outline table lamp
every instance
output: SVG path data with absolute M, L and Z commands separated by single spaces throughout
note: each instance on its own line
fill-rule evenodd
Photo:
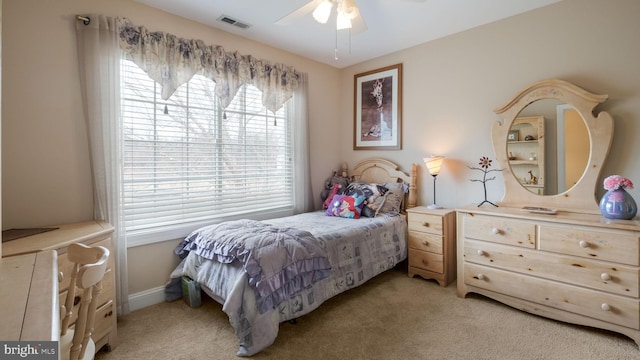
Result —
M 430 209 L 440 209 L 443 207 L 436 204 L 436 178 L 440 171 L 444 158 L 443 156 L 431 156 L 423 159 L 427 168 L 429 172 L 433 178 L 433 204 L 427 206 Z

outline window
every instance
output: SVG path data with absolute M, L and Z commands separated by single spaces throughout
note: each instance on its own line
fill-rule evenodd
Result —
M 166 101 L 161 99 L 159 87 L 135 63 L 122 59 L 121 64 L 121 103 L 123 126 L 123 222 L 130 246 L 182 237 L 197 227 L 239 217 L 265 218 L 265 214 L 290 213 L 293 207 L 292 123 L 287 116 L 287 104 L 274 115 L 262 106 L 261 92 L 253 86 L 243 86 L 227 109 L 220 108 L 214 95 L 215 82 L 198 74 L 181 87 Z

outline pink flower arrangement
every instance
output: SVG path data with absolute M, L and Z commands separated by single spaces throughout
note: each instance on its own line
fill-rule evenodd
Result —
M 613 190 L 617 190 L 621 188 L 633 188 L 633 184 L 631 180 L 627 178 L 623 177 L 619 175 L 613 175 L 608 177 L 604 181 L 604 188 L 609 191 Z

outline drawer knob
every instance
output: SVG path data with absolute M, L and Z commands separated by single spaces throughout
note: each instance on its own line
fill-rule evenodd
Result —
M 483 250 L 479 249 L 477 251 L 477 255 L 482 256 L 486 255 L 485 254 L 485 252 Z
M 606 303 L 603 303 L 601 306 L 602 310 L 606 311 L 610 311 L 611 309 L 610 305 Z
M 602 273 L 600 277 L 601 277 L 602 280 L 607 281 L 611 280 L 611 278 L 610 274 L 609 274 L 605 272 L 606 273 Z
M 485 280 L 485 276 L 483 274 L 479 274 L 476 276 L 478 280 Z
M 583 248 L 585 248 L 589 247 L 589 243 L 588 242 L 584 240 L 580 240 L 579 242 L 579 246 Z
M 427 222 L 423 222 L 422 224 L 424 227 L 428 227 L 431 225 Z
M 421 261 L 423 265 L 428 265 L 429 264 L 428 260 L 424 259 L 421 260 L 423 261 Z
M 426 240 L 422 241 L 422 243 L 424 246 L 428 246 L 429 244 L 430 243 Z
M 58 275 L 58 282 L 61 282 L 59 283 L 63 282 L 64 278 L 64 276 L 63 272 L 59 272 Z
M 497 228 L 492 228 L 491 232 L 496 235 L 500 234 L 502 232 Z

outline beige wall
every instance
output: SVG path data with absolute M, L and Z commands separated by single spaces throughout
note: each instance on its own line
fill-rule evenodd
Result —
M 446 155 L 447 160 L 438 180 L 438 203 L 449 208 L 482 200 L 482 186 L 468 180 L 480 176 L 466 167 L 475 165 L 481 156 L 494 157 L 490 139 L 490 127 L 498 118 L 492 110 L 503 105 L 517 92 L 532 82 L 549 78 L 568 80 L 592 92 L 609 94 L 610 98 L 600 109 L 609 111 L 614 117 L 616 130 L 611 159 L 605 167 L 604 176 L 616 173 L 629 177 L 640 185 L 640 166 L 635 165 L 634 155 L 640 153 L 640 109 L 640 47 L 636 41 L 640 36 L 640 3 L 636 0 L 565 0 L 547 7 L 340 70 L 335 69 L 127 1 L 56 0 L 55 5 L 42 6 L 42 0 L 3 0 L 3 46 L 2 151 L 3 227 L 33 226 L 83 220 L 92 218 L 91 186 L 86 137 L 80 106 L 73 15 L 94 12 L 128 17 L 137 24 L 214 44 L 273 61 L 290 64 L 310 75 L 311 150 L 314 193 L 319 194 L 324 179 L 343 159 L 352 164 L 366 157 L 379 156 L 398 162 L 406 171 L 412 162 L 420 165 L 419 204 L 429 203 L 432 198 L 432 178 L 426 175 L 422 157 L 432 154 Z M 353 151 L 353 74 L 403 62 L 403 149 L 399 151 Z M 176 261 L 169 253 L 177 240 L 129 249 L 130 293 L 138 293 L 163 285 Z M 502 182 L 499 174 L 496 180 L 488 183 L 489 200 L 501 200 Z M 636 189 L 631 192 L 640 202 L 640 192 Z
M 420 165 L 419 203 L 426 204 L 432 200 L 432 178 L 427 173 L 421 158 L 433 154 L 446 155 L 445 166 L 438 177 L 437 202 L 447 208 L 469 203 L 478 203 L 483 200 L 482 184 L 469 182 L 481 174 L 466 167 L 475 165 L 482 155 L 494 158 L 489 129 L 499 118 L 492 110 L 504 105 L 518 92 L 533 82 L 550 78 L 567 80 L 590 91 L 609 95 L 609 100 L 597 109 L 610 111 L 615 121 L 616 132 L 609 161 L 602 174 L 618 173 L 635 180 L 640 186 L 640 169 L 634 156 L 640 152 L 640 75 L 640 45 L 640 23 L 637 18 L 640 13 L 640 0 L 564 0 L 559 3 L 353 66 L 343 70 L 341 88 L 346 89 L 341 114 L 344 124 L 351 124 L 353 103 L 353 74 L 396 63 L 403 63 L 404 78 L 403 107 L 403 151 L 351 151 L 352 131 L 346 127 L 341 139 L 345 159 L 351 163 L 372 155 L 384 156 L 399 163 L 406 169 L 412 162 Z M 497 179 L 487 183 L 490 200 L 501 200 L 503 188 L 500 174 Z M 640 192 L 636 186 L 633 196 L 640 202 Z

